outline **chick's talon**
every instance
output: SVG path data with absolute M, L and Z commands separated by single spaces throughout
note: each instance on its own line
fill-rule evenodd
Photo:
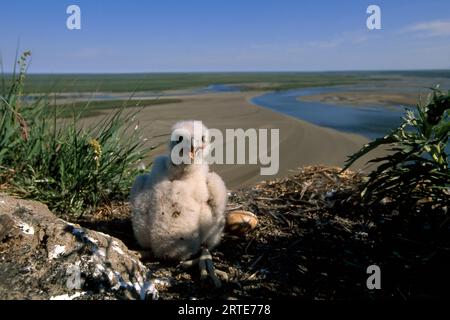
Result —
M 193 267 L 194 265 L 198 265 L 200 272 L 200 279 L 202 280 L 211 279 L 213 283 L 216 288 L 220 288 L 222 285 L 221 281 L 218 277 L 218 274 L 222 279 L 226 280 L 229 278 L 225 272 L 219 270 L 215 270 L 211 254 L 207 248 L 202 248 L 200 257 L 195 259 L 183 261 L 180 263 L 181 267 L 185 269 Z
M 196 258 L 196 259 L 181 261 L 179 265 L 180 267 L 184 269 L 188 269 L 194 266 L 199 264 L 199 258 Z

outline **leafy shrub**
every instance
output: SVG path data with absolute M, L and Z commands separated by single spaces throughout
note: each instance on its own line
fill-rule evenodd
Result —
M 418 102 L 415 112 L 408 110 L 400 126 L 384 137 L 375 140 L 367 144 L 347 160 L 344 170 L 361 157 L 376 148 L 383 146 L 389 151 L 386 156 L 374 159 L 368 162 L 378 163 L 377 169 L 371 172 L 363 185 L 361 195 L 364 201 L 370 203 L 384 199 L 390 199 L 405 208 L 409 208 L 420 203 L 427 203 L 435 207 L 448 205 L 450 197 L 450 175 L 447 152 L 450 127 L 448 111 L 450 107 L 450 92 L 445 93 L 435 87 L 428 96 L 425 103 Z

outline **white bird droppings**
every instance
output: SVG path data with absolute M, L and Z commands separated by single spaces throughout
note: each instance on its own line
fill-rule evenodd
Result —
M 76 292 L 76 293 L 70 296 L 67 294 L 60 295 L 56 296 L 50 297 L 50 300 L 73 300 L 73 299 L 81 296 L 85 294 L 85 292 Z
M 144 282 L 142 286 L 135 286 L 136 291 L 139 293 L 140 297 L 141 300 L 145 300 L 147 296 L 151 296 L 153 300 L 157 300 L 159 297 L 158 291 L 156 289 L 153 284 L 154 283 Z
M 49 253 L 49 258 L 50 260 L 54 259 L 58 257 L 62 254 L 65 253 L 65 246 L 61 245 L 56 245 L 53 250 L 53 251 Z
M 95 253 L 104 258 L 106 257 L 106 253 L 105 249 L 101 248 L 97 250 L 96 249 Z
M 18 225 L 20 229 L 21 229 L 23 233 L 29 235 L 33 235 L 34 233 L 34 228 L 31 226 L 23 222 Z
M 98 240 L 88 236 L 86 236 L 86 239 L 92 243 L 97 244 L 98 244 Z
M 112 245 L 112 249 L 118 253 L 122 255 L 124 254 L 123 250 L 120 247 L 116 241 L 113 241 Z

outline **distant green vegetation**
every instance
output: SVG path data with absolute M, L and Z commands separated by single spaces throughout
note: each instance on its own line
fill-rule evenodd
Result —
M 308 72 L 248 72 L 244 73 L 171 73 L 125 74 L 60 74 L 56 75 L 42 74 L 27 75 L 27 83 L 23 93 L 78 92 L 119 92 L 152 91 L 158 92 L 166 90 L 174 90 L 198 88 L 205 87 L 212 84 L 231 84 L 241 86 L 244 91 L 257 88 L 263 90 L 277 90 L 316 86 L 325 86 L 357 83 L 371 81 L 384 80 L 379 77 L 372 77 L 372 73 L 352 72 L 322 72 L 318 73 Z M 6 76 L 4 80 L 6 84 L 11 83 L 11 76 Z
M 46 105 L 45 112 L 52 115 L 56 108 L 58 118 L 67 118 L 72 117 L 76 114 L 83 118 L 86 117 L 105 114 L 101 111 L 108 110 L 132 107 L 143 107 L 181 102 L 181 99 L 169 98 L 159 99 L 155 99 L 135 100 L 94 100 L 86 102 L 76 102 L 69 104 L 58 105 L 54 106 L 50 105 Z
M 250 72 L 194 73 L 152 73 L 130 74 L 32 74 L 27 76 L 27 83 L 23 93 L 78 92 L 120 92 L 151 91 L 158 92 L 168 90 L 174 90 L 198 88 L 205 87 L 212 84 L 228 84 L 240 86 L 242 90 L 252 90 L 256 88 L 262 90 L 279 90 L 317 86 L 327 86 L 353 84 L 394 79 L 398 76 L 405 77 L 435 77 L 450 78 L 450 70 L 445 70 L 413 71 L 366 71 L 332 72 Z M 7 86 L 11 84 L 11 75 L 6 75 L 2 82 Z
M 413 70 L 391 71 L 373 71 L 370 73 L 374 76 L 379 76 L 390 77 L 394 76 L 409 77 L 417 77 L 440 78 L 450 78 L 450 69 L 445 70 L 445 69 L 441 70 Z

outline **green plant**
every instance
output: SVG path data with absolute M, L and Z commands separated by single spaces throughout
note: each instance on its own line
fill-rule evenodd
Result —
M 31 52 L 25 51 L 18 62 L 20 69 L 18 76 L 16 76 L 16 68 L 14 68 L 13 79 L 8 89 L 5 85 L 5 78 L 3 73 L 2 76 L 2 90 L 0 98 L 0 164 L 4 164 L 8 157 L 21 141 L 20 135 L 22 139 L 27 139 L 28 135 L 28 128 L 26 122 L 20 113 L 20 103 L 23 90 L 23 83 L 25 78 L 26 66 L 26 58 L 31 55 Z M 5 170 L 5 167 L 0 167 L 0 169 Z
M 80 120 L 80 114 L 74 109 L 71 120 L 58 120 L 58 106 L 51 106 L 47 98 L 43 97 L 25 106 L 21 105 L 28 53 L 24 53 L 19 61 L 19 74 L 14 77 L 11 87 L 4 91 L 0 99 L 0 183 L 7 184 L 9 190 L 21 196 L 38 200 L 47 204 L 51 209 L 60 214 L 80 214 L 117 199 L 126 199 L 132 182 L 138 171 L 138 164 L 146 151 L 143 145 L 144 141 L 138 137 L 139 133 L 135 118 L 136 113 L 126 113 L 124 108 L 119 109 L 113 114 L 105 117 L 94 127 L 85 127 Z M 54 110 L 51 115 L 48 110 Z
M 426 103 L 418 102 L 416 112 L 408 110 L 400 126 L 384 137 L 375 140 L 367 144 L 347 160 L 344 170 L 364 155 L 381 146 L 387 148 L 388 152 L 386 156 L 374 159 L 368 162 L 378 163 L 378 168 L 370 173 L 362 187 L 361 195 L 363 200 L 370 203 L 386 198 L 391 199 L 409 209 L 420 202 L 430 204 L 434 206 L 448 204 L 450 196 L 450 175 L 447 152 L 450 124 L 448 112 L 450 108 L 450 92 L 445 93 L 435 87 L 427 98 Z

